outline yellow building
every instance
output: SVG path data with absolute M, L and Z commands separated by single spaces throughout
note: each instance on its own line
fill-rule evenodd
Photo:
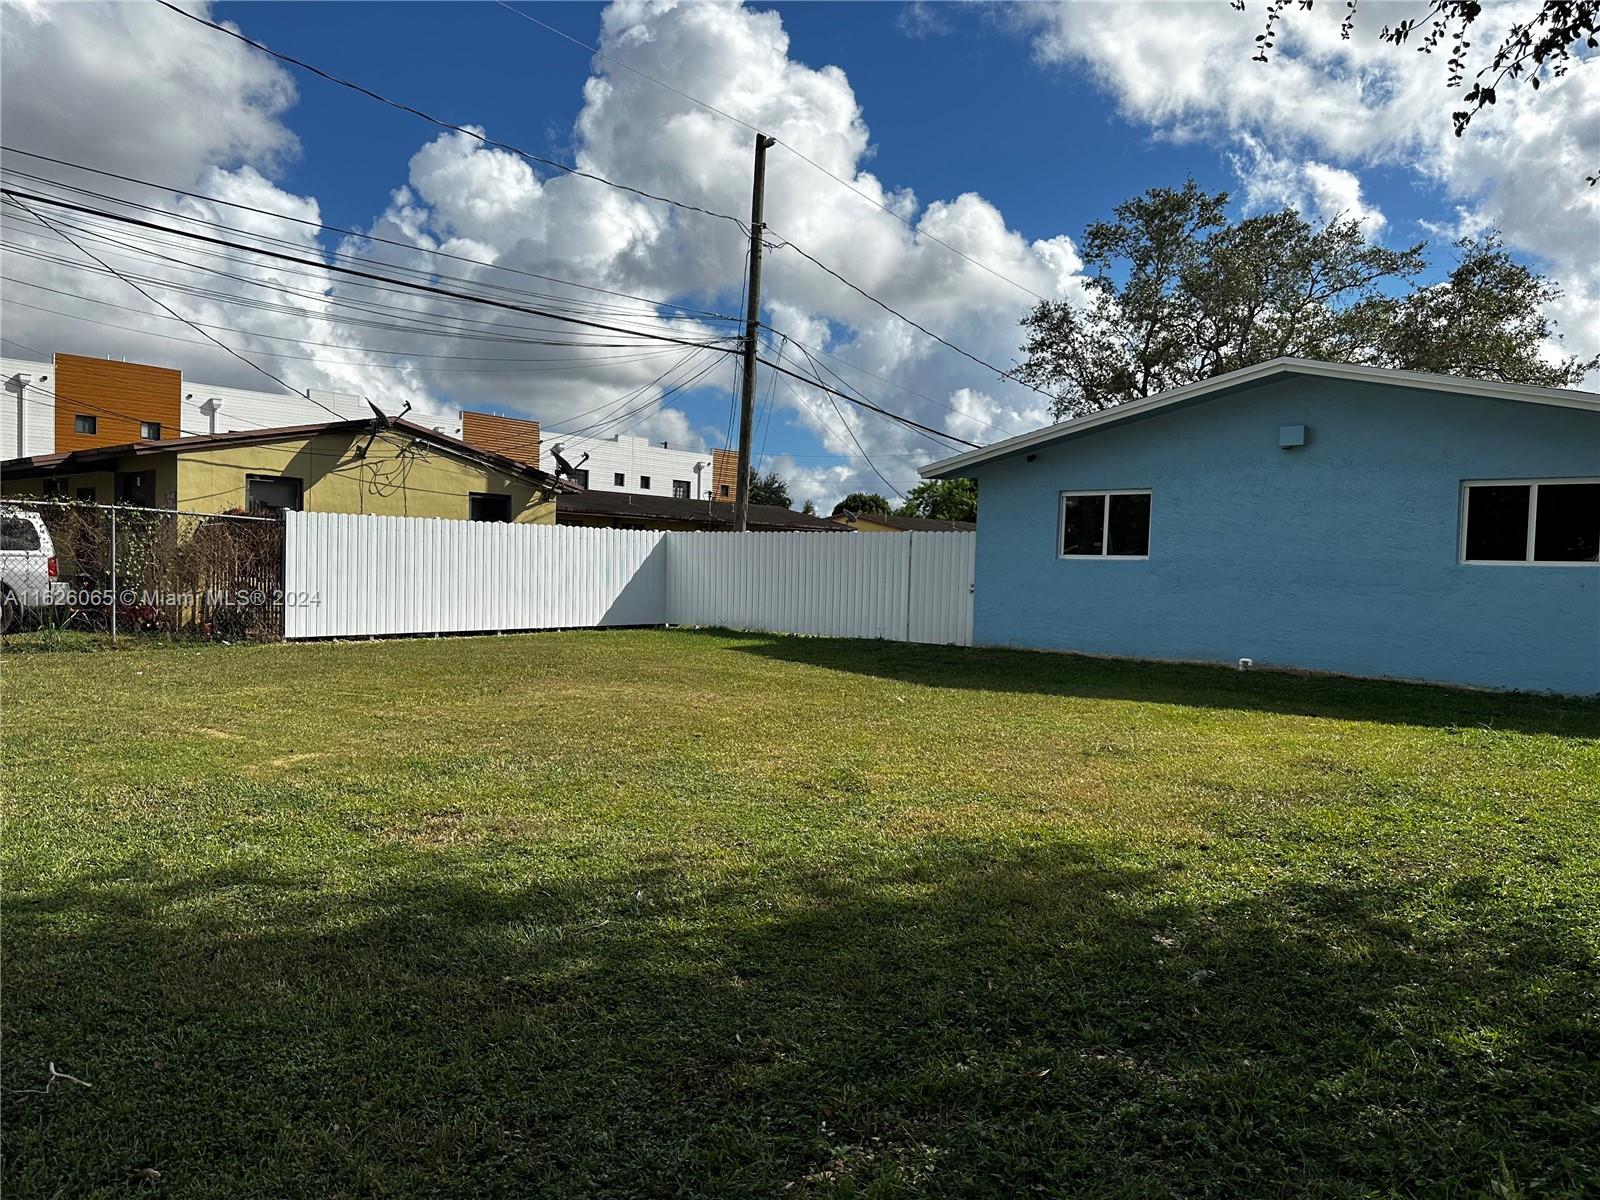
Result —
M 0 462 L 0 493 L 7 497 L 49 497 L 205 512 L 294 509 L 308 511 L 555 524 L 557 492 L 577 489 L 536 468 L 408 421 L 366 419 L 142 441 Z

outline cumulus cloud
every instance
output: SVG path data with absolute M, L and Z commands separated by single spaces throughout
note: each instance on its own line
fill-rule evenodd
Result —
M 1540 259 L 1569 294 L 1557 312 L 1571 350 L 1600 351 L 1600 257 L 1593 252 L 1600 221 L 1600 192 L 1583 181 L 1600 157 L 1600 58 L 1575 63 L 1567 76 L 1536 93 L 1522 84 L 1503 88 L 1497 105 L 1478 114 L 1464 137 L 1455 138 L 1448 113 L 1458 94 L 1445 91 L 1443 58 L 1385 44 L 1378 39 L 1379 9 L 1362 5 L 1351 40 L 1339 38 L 1339 11 L 1289 12 L 1282 23 L 1271 63 L 1250 62 L 1264 10 L 1253 5 L 1244 13 L 1204 1 L 1153 5 L 1061 4 L 1014 9 L 1012 22 L 1029 36 L 1040 63 L 1087 70 L 1116 100 L 1124 116 L 1170 138 L 1244 148 L 1236 158 L 1248 199 L 1299 203 L 1320 214 L 1343 207 L 1370 223 L 1382 217 L 1361 199 L 1358 171 L 1379 166 L 1401 166 L 1471 218 L 1455 228 L 1498 225 L 1510 246 Z M 1534 0 L 1488 4 L 1476 27 L 1469 77 L 1492 47 L 1491 34 L 1540 7 Z
M 869 172 L 870 131 L 844 72 L 795 62 L 778 12 L 665 0 L 619 0 L 602 13 L 601 50 L 777 137 L 850 185 L 844 188 L 781 146 L 769 157 L 769 251 L 764 289 L 770 323 L 791 337 L 771 349 L 806 371 L 805 352 L 881 402 L 930 426 L 987 441 L 1037 423 L 1038 397 L 947 351 L 794 253 L 791 244 L 840 269 L 867 291 L 1003 368 L 1015 361 L 1018 319 L 1038 295 L 1065 296 L 1078 286 L 1079 258 L 1066 236 L 1029 242 L 976 192 L 925 203 Z M 316 199 L 290 195 L 272 183 L 274 167 L 293 151 L 291 81 L 260 54 L 148 6 L 66 5 L 31 13 L 26 39 L 6 38 L 7 140 L 13 131 L 13 95 L 37 97 L 20 121 L 22 143 L 316 221 Z M 576 176 L 540 174 L 519 157 L 460 134 L 425 135 L 369 233 L 414 247 L 414 252 L 353 237 L 333 246 L 306 227 L 252 217 L 249 229 L 287 238 L 310 256 L 365 255 L 397 269 L 447 270 L 465 287 L 507 286 L 506 274 L 454 260 L 442 268 L 431 250 L 634 294 L 728 309 L 739 292 L 746 237 L 735 223 L 684 213 Z M 231 271 L 305 292 L 280 312 L 240 311 L 221 297 L 173 301 L 193 318 L 253 331 L 228 335 L 254 357 L 283 351 L 299 335 L 321 361 L 270 360 L 295 385 L 346 388 L 435 411 L 486 404 L 537 415 L 552 427 L 608 424 L 676 442 L 722 441 L 661 396 L 707 362 L 670 372 L 677 355 L 573 351 L 536 366 L 530 349 L 461 340 L 494 316 L 437 298 L 382 295 L 386 315 L 354 324 L 349 303 L 379 303 L 373 292 L 331 274 L 251 265 Z M 748 205 L 751 131 L 651 82 L 597 58 L 574 131 L 578 167 L 719 212 L 741 214 Z M 797 501 L 882 484 L 860 455 L 864 446 L 901 491 L 915 482 L 915 465 L 943 452 L 922 436 L 789 381 L 772 388 L 765 426 L 809 429 L 842 463 L 791 460 Z M 732 329 L 615 298 L 600 312 L 636 327 L 703 339 Z M 20 273 L 124 304 L 131 298 L 116 280 L 31 263 Z M 250 387 L 237 364 L 181 341 L 162 344 L 162 358 Z M 103 351 L 155 357 L 148 337 L 96 328 L 89 335 Z M 33 344 L 59 345 L 72 325 L 36 315 L 16 325 Z M 51 104 L 83 85 L 93 105 L 66 124 Z M 184 201 L 185 211 L 240 225 L 240 212 Z M 595 295 L 549 283 L 521 283 L 572 302 Z M 120 313 L 108 318 L 173 335 L 170 324 Z M 187 124 L 171 133 L 155 113 L 184 112 Z M 144 265 L 154 277 L 186 278 L 178 268 Z M 139 71 L 107 71 L 110 60 L 142 64 Z M 985 272 L 939 242 L 993 268 Z M 413 326 L 393 331 L 397 309 Z
M 722 442 L 715 414 L 692 420 L 679 401 L 691 386 L 730 388 L 733 364 L 707 351 L 692 362 L 673 346 L 573 348 L 550 321 L 411 293 L 365 287 L 325 269 L 339 253 L 381 263 L 383 272 L 438 272 L 463 289 L 583 306 L 612 323 L 699 340 L 734 332 L 736 324 L 530 277 L 545 276 L 725 313 L 737 306 L 746 236 L 736 223 L 684 212 L 577 177 L 547 172 L 461 133 L 431 133 L 419 125 L 415 152 L 396 168 L 389 203 L 364 227 L 370 236 L 336 240 L 305 226 L 173 196 L 138 199 L 281 238 L 324 268 L 235 262 L 106 231 L 98 250 L 177 286 L 171 302 L 298 386 L 350 390 L 436 414 L 485 405 L 536 415 L 552 428 L 628 430 L 687 445 Z M 947 350 L 804 260 L 795 246 L 834 266 L 874 296 L 1004 369 L 1016 360 L 1019 318 L 1039 296 L 1072 297 L 1082 287 L 1081 262 L 1069 237 L 1027 240 L 979 193 L 923 198 L 873 173 L 868 121 L 844 72 L 795 61 L 778 11 L 670 0 L 617 0 L 601 14 L 600 49 L 738 119 L 732 121 L 603 58 L 594 61 L 572 137 L 578 167 L 724 214 L 747 210 L 752 125 L 783 140 L 769 157 L 766 317 L 779 336 L 769 350 L 802 370 L 831 370 L 878 402 L 960 438 L 988 442 L 1046 421 L 1044 399 Z M 1596 72 L 1590 63 L 1528 105 L 1514 97 L 1456 143 L 1439 111 L 1436 64 L 1373 48 L 1300 17 L 1270 73 L 1248 64 L 1251 24 L 1210 0 L 1177 18 L 1148 19 L 1124 5 L 1073 5 L 1021 14 L 1041 61 L 1089 66 L 1129 115 L 1172 137 L 1208 138 L 1247 164 L 1262 204 L 1277 190 L 1322 218 L 1349 211 L 1377 230 L 1384 216 L 1364 198 L 1359 173 L 1368 164 L 1405 161 L 1463 210 L 1497 220 L 1513 244 L 1547 259 L 1579 301 L 1600 291 L 1587 241 L 1600 191 L 1563 192 L 1548 182 L 1596 157 Z M 7 11 L 5 140 L 315 222 L 319 204 L 276 183 L 278 168 L 295 152 L 293 80 L 264 56 L 153 6 L 68 4 Z M 36 308 L 7 307 L 6 335 L 30 344 L 169 361 L 208 381 L 258 387 L 260 380 L 168 319 L 125 311 L 149 307 L 117 280 L 44 260 L 7 257 L 6 275 L 88 298 L 7 289 Z M 796 502 L 886 487 L 860 455 L 863 446 L 898 492 L 914 484 L 916 465 L 942 453 L 924 437 L 787 380 L 773 382 L 763 407 L 765 437 L 805 429 L 838 459 L 783 457 Z M 50 239 L 7 218 L 19 241 L 42 246 Z M 42 306 L 107 323 L 96 327 L 37 312 Z M 828 180 L 789 147 L 850 184 Z M 294 291 L 264 294 L 250 279 Z

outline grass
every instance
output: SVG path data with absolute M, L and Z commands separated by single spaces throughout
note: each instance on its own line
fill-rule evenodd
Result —
M 687 632 L 617 631 L 469 639 L 5 656 L 4 1166 L 7 1197 L 118 1197 L 140 1188 L 194 1197 L 941 1196 L 1583 1196 L 1600 1188 L 1600 704 L 999 652 Z

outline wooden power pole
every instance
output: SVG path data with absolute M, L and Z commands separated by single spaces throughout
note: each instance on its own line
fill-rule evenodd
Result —
M 734 526 L 740 533 L 747 529 L 749 500 L 758 342 L 766 151 L 776 140 L 758 132 L 755 137 L 754 169 L 751 212 L 747 317 L 743 345 L 742 378 Z

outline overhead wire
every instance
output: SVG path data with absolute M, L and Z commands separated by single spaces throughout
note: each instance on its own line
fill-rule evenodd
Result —
M 159 307 L 186 324 L 237 359 L 272 381 L 292 392 L 298 391 L 274 373 L 264 368 L 195 324 L 134 282 L 100 259 L 77 242 L 68 234 L 61 232 L 61 236 L 87 257 L 104 267 Z M 14 204 L 18 205 L 48 227 L 51 223 L 40 214 L 31 209 L 14 191 L 7 189 L 3 194 Z M 302 393 L 311 402 L 332 412 L 336 411 L 313 399 L 307 391 Z
M 250 46 L 274 58 L 400 111 L 405 112 L 439 127 L 471 138 L 487 146 L 502 149 L 528 161 L 542 164 L 574 177 L 583 178 L 629 194 L 684 210 L 740 224 L 737 217 L 611 180 L 601 175 L 520 148 L 469 128 L 434 116 L 409 104 L 392 99 L 372 89 L 340 77 L 299 58 L 277 51 L 235 30 L 186 10 L 168 0 L 156 0 L 164 7 L 179 15 Z
M 39 203 L 210 243 L 248 251 L 265 257 L 323 268 L 327 271 L 376 281 L 456 300 L 499 308 L 584 327 L 626 334 L 638 338 L 688 345 L 704 344 L 658 333 L 613 325 L 519 304 L 494 297 L 480 296 L 412 281 L 397 279 L 337 264 L 330 264 L 261 247 L 254 247 L 191 231 L 179 230 L 123 214 L 109 213 L 58 199 L 20 191 L 10 187 L 0 187 L 0 195 L 15 199 L 19 197 Z
M 1048 300 L 1045 296 L 976 259 L 924 228 L 914 223 L 901 212 L 877 199 L 808 156 L 781 138 L 773 137 L 773 141 L 800 160 L 902 223 L 915 234 L 936 244 L 996 278 L 1041 301 Z M 751 132 L 766 135 L 758 127 L 581 40 L 556 28 L 503 0 L 497 0 L 500 6 L 554 34 L 690 102 Z

